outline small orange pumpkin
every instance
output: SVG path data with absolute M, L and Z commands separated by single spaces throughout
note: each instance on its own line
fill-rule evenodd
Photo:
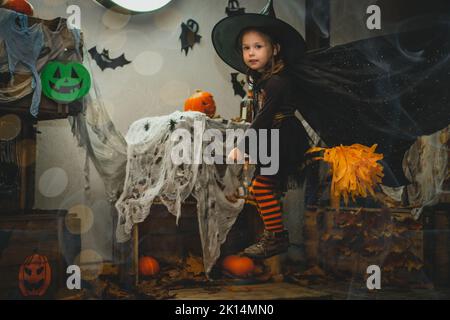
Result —
M 20 266 L 19 273 L 19 287 L 20 291 L 23 296 L 44 296 L 50 284 L 51 280 L 51 268 L 48 261 L 47 257 L 36 253 L 26 258 L 24 263 Z
M 197 91 L 185 101 L 184 107 L 184 111 L 197 111 L 202 112 L 209 116 L 210 118 L 214 117 L 216 110 L 216 106 L 215 102 L 211 93 L 199 90 L 195 90 Z
M 33 6 L 27 1 L 25 0 L 6 0 L 2 5 L 2 7 L 21 13 L 31 16 L 33 16 L 34 12 Z
M 155 258 L 148 256 L 144 256 L 139 259 L 139 271 L 141 275 L 147 276 L 151 276 L 156 274 L 160 271 L 160 267 L 158 262 Z
M 253 260 L 249 258 L 244 256 L 230 255 L 224 259 L 222 264 L 224 269 L 233 275 L 239 277 L 247 277 L 251 275 L 254 271 L 255 267 Z

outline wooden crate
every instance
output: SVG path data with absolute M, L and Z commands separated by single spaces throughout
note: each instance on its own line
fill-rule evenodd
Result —
M 66 269 L 67 265 L 72 264 L 74 256 L 81 248 L 81 244 L 79 235 L 69 233 L 65 227 L 66 211 L 40 211 L 39 213 L 15 215 L 1 215 L 0 218 L 0 292 L 0 298 L 15 299 L 23 298 L 18 289 L 18 278 L 19 268 L 26 258 L 36 252 L 47 257 L 52 270 L 52 279 L 51 284 L 44 298 L 51 298 L 54 293 L 59 289 L 65 287 L 66 283 Z M 72 217 L 68 218 L 76 221 L 71 221 L 72 231 L 75 225 L 80 225 L 79 219 Z
M 138 224 L 139 230 L 139 251 L 140 255 L 149 255 L 153 256 L 164 263 L 175 263 L 186 257 L 188 252 L 201 257 L 200 236 L 198 226 L 196 211 L 196 205 L 193 203 L 183 204 L 183 210 L 177 227 L 176 222 L 176 217 L 167 211 L 163 205 L 156 205 L 152 206 L 151 215 L 143 222 Z
M 367 266 L 378 265 L 387 277 L 384 279 L 388 279 L 400 269 L 411 268 L 410 273 L 423 272 L 424 246 L 422 225 L 421 221 L 415 222 L 408 210 L 396 210 L 357 208 L 342 208 L 338 211 L 325 207 L 309 207 L 305 215 L 305 250 L 307 262 L 310 266 L 318 265 L 329 273 L 341 276 L 366 277 Z
M 450 223 L 448 206 L 447 208 L 442 205 L 435 210 L 429 208 L 423 213 L 424 217 L 424 255 L 425 269 L 428 276 L 437 287 L 449 287 L 450 285 Z

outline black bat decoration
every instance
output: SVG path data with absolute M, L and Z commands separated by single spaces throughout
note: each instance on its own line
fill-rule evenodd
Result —
M 114 59 L 110 58 L 109 54 L 109 50 L 103 49 L 102 53 L 98 53 L 96 46 L 95 46 L 88 51 L 93 59 L 95 60 L 97 64 L 103 72 L 106 68 L 116 69 L 118 67 L 122 67 L 128 64 L 132 62 L 126 59 L 124 54 L 123 54 L 117 58 Z
M 238 73 L 231 73 L 231 81 L 233 85 L 234 95 L 238 95 L 242 97 L 240 98 L 244 98 L 246 94 L 245 90 L 244 89 L 245 81 L 243 80 L 240 81 L 237 79 Z
M 199 27 L 198 23 L 194 20 L 193 19 L 189 19 L 186 23 L 183 22 L 181 26 L 182 30 L 180 37 L 181 41 L 182 51 L 185 50 L 185 54 L 186 56 L 190 48 L 192 49 L 194 44 L 196 43 L 200 43 L 201 36 L 197 34 L 198 32 Z
M 238 1 L 236 0 L 230 0 L 228 1 L 228 5 L 225 10 L 225 11 L 228 16 L 231 16 L 243 14 L 245 13 L 245 8 L 241 8 Z

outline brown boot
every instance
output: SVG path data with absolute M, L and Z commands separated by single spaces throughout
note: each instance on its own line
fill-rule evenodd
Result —
M 265 230 L 263 235 L 261 239 L 255 244 L 247 248 L 243 251 L 244 255 L 253 258 L 268 258 L 275 255 L 287 252 L 289 245 L 289 238 L 287 230 L 280 232 L 276 233 Z

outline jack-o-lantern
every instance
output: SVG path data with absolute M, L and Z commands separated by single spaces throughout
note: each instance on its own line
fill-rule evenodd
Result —
M 160 271 L 160 267 L 158 262 L 155 258 L 148 256 L 144 256 L 139 259 L 139 271 L 141 275 L 148 276 L 152 276 L 156 274 Z
M 51 280 L 51 268 L 47 258 L 48 257 L 36 254 L 36 253 L 26 258 L 25 262 L 20 266 L 19 273 L 19 287 L 20 291 L 23 296 L 44 296 L 50 284 Z
M 31 16 L 33 16 L 34 12 L 33 7 L 28 1 L 24 0 L 6 0 L 2 2 L 0 0 L 0 7 L 2 7 L 21 13 Z
M 70 103 L 79 99 L 86 95 L 89 91 L 91 86 L 91 78 L 89 72 L 82 64 L 75 62 L 66 63 L 58 61 L 52 61 L 47 64 L 42 71 L 41 75 L 42 87 L 43 93 L 49 98 L 59 103 L 65 104 Z
M 231 255 L 226 257 L 223 261 L 222 265 L 225 270 L 236 277 L 240 277 L 244 278 L 249 276 L 254 272 L 255 266 L 252 259 L 244 256 Z
M 196 111 L 204 113 L 210 117 L 214 117 L 216 111 L 216 107 L 215 102 L 211 93 L 199 90 L 195 90 L 197 91 L 185 101 L 184 107 L 184 111 Z

